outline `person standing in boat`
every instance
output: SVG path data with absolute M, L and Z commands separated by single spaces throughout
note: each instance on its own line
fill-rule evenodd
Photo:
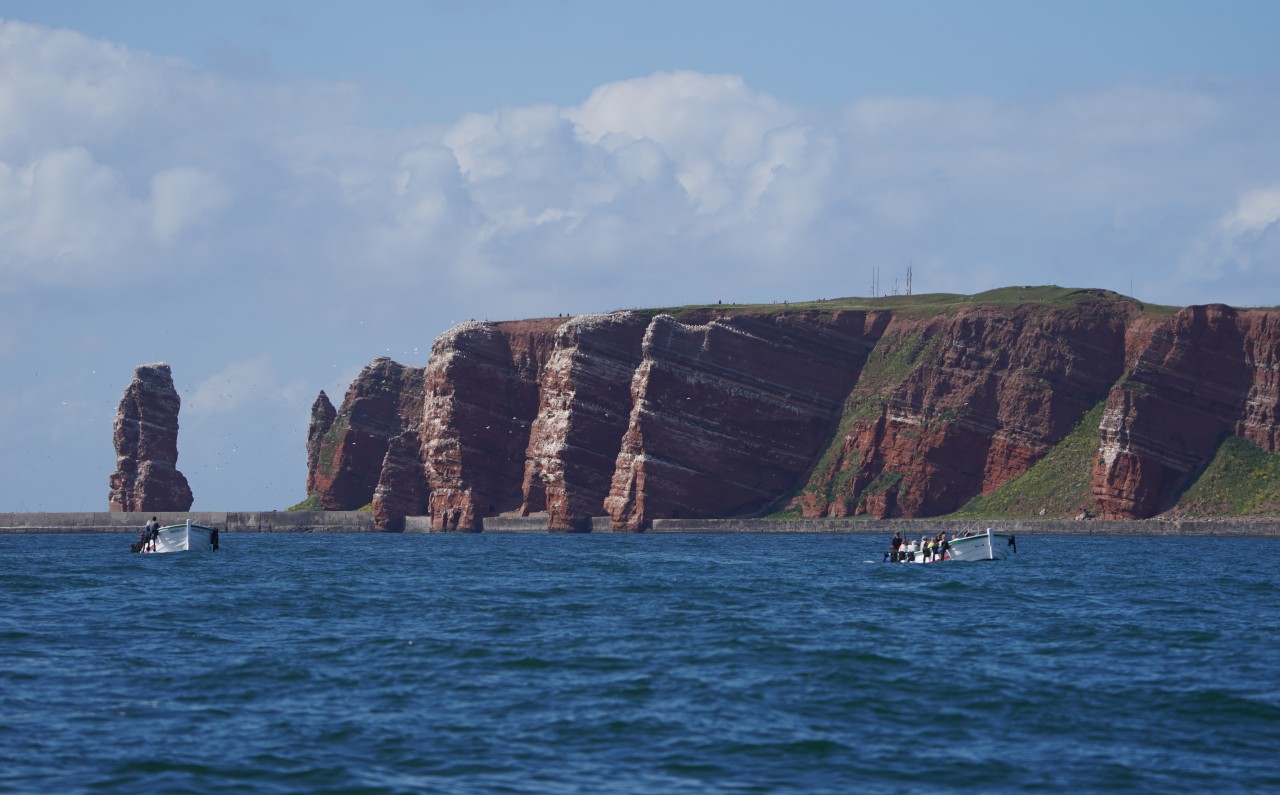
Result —
M 157 519 L 154 515 L 145 525 L 140 535 L 139 540 L 134 546 L 134 551 L 145 551 L 147 547 L 158 535 L 159 525 Z

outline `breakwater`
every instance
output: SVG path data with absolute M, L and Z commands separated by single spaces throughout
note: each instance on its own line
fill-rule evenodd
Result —
M 161 525 L 180 524 L 189 519 L 194 523 L 219 528 L 221 532 L 236 533 L 297 532 L 302 533 L 341 532 L 378 532 L 371 513 L 364 511 L 330 512 L 155 512 L 133 513 L 109 512 L 62 512 L 0 513 L 0 533 L 122 533 L 139 531 L 151 516 L 156 516 Z
M 648 533 L 781 534 L 862 534 L 890 536 L 899 531 L 911 536 L 980 529 L 989 526 L 1005 532 L 1033 535 L 1248 536 L 1280 537 L 1280 519 L 1148 520 L 1123 521 L 1081 520 L 1004 520 L 908 519 L 874 520 L 849 518 L 829 519 L 657 519 Z M 98 512 L 0 513 L 0 534 L 95 533 L 125 533 L 137 531 L 154 514 L 162 525 L 191 522 L 217 527 L 226 533 L 370 533 L 385 532 L 376 527 L 369 511 L 273 512 L 194 512 L 118 513 Z M 491 517 L 483 521 L 484 533 L 549 533 L 545 516 Z M 427 516 L 407 516 L 403 532 L 414 533 L 432 532 Z M 593 533 L 613 532 L 607 516 L 593 519 Z

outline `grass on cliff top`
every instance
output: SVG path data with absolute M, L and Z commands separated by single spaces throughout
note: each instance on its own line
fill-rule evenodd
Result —
M 1280 453 L 1268 453 L 1245 439 L 1229 436 L 1222 443 L 1202 473 L 1183 493 L 1175 506 L 1168 514 L 1188 518 L 1220 516 L 1280 515 Z
M 650 318 L 660 314 L 668 314 L 677 318 L 714 311 L 723 316 L 746 314 L 793 314 L 816 311 L 857 310 L 865 311 L 886 310 L 927 317 L 975 306 L 1010 306 L 1034 304 L 1063 308 L 1087 303 L 1108 302 L 1129 302 L 1137 305 L 1141 310 L 1156 313 L 1172 313 L 1178 308 L 1139 303 L 1132 299 L 1107 290 L 1067 288 L 1052 285 L 1004 287 L 971 295 L 943 293 L 886 296 L 874 298 L 850 297 L 794 302 L 777 302 L 766 304 L 706 304 L 669 307 L 632 309 L 638 314 Z
M 1092 469 L 1099 445 L 1098 430 L 1105 404 L 1103 400 L 1084 415 L 1070 433 L 1029 470 L 991 494 L 973 499 L 952 516 L 959 518 L 1072 518 L 1095 505 L 1091 490 Z

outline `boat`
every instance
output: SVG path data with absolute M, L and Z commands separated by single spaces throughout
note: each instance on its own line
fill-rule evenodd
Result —
M 153 536 L 134 545 L 134 551 L 145 553 L 165 553 L 187 551 L 213 552 L 219 548 L 218 529 L 192 523 L 188 518 L 185 523 L 160 527 Z
M 949 561 L 1004 560 L 1017 553 L 1016 536 L 1011 533 L 996 532 L 989 527 L 984 531 L 975 532 L 961 536 L 947 539 L 945 551 L 939 556 L 923 551 L 907 551 L 899 553 L 899 560 L 892 562 L 904 562 L 927 563 Z M 886 551 L 885 562 L 891 561 L 892 553 Z

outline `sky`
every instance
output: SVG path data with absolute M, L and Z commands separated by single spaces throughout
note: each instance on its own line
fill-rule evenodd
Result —
M 351 379 L 378 355 L 424 367 L 434 338 L 456 323 L 710 302 L 764 302 L 871 295 L 873 270 L 886 294 L 912 269 L 914 292 L 971 293 L 1016 283 L 1105 288 L 1164 305 L 1280 306 L 1280 3 L 1247 1 L 1005 2 L 758 2 L 754 0 L 615 3 L 533 0 L 194 3 L 0 0 L 0 511 L 105 511 L 114 461 L 111 424 L 136 365 L 168 361 L 181 399 L 178 466 L 192 485 L 196 510 L 282 510 L 305 497 L 305 441 L 311 403 L 322 388 L 338 406 Z

